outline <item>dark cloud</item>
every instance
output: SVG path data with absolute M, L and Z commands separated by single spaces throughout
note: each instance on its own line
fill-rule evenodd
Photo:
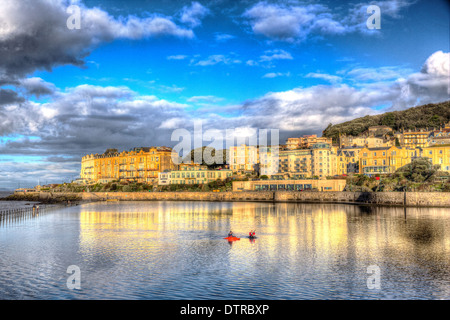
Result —
M 75 163 L 79 164 L 80 160 L 80 158 L 78 157 L 68 157 L 54 156 L 50 156 L 46 158 L 45 159 L 46 162 L 65 163 Z
M 11 81 L 31 73 L 36 70 L 52 70 L 55 66 L 66 65 L 84 66 L 86 56 L 98 45 L 118 38 L 127 39 L 138 39 L 162 36 L 172 36 L 182 38 L 193 38 L 194 34 L 192 30 L 178 26 L 168 17 L 153 15 L 147 18 L 128 17 L 124 19 L 116 19 L 98 8 L 88 8 L 79 2 L 81 22 L 80 29 L 70 30 L 67 26 L 67 21 L 70 15 L 66 10 L 70 5 L 69 1 L 57 0 L 53 1 L 35 0 L 31 2 L 24 0 L 2 0 L 2 9 L 0 13 L 0 20 L 2 24 L 0 31 L 0 79 Z M 198 22 L 201 17 L 194 13 L 193 17 Z
M 29 78 L 21 80 L 18 86 L 20 90 L 21 89 L 25 89 L 24 90 L 27 95 L 33 95 L 37 97 L 38 98 L 42 96 L 51 95 L 57 91 L 56 87 L 52 84 L 44 81 L 44 80 L 40 78 L 35 77 L 33 78 Z
M 24 102 L 16 113 L 6 113 L 0 122 L 0 132 L 6 133 L 10 132 L 30 138 L 12 139 L 0 146 L 0 154 L 15 154 L 45 156 L 59 155 L 64 156 L 76 156 L 80 157 L 85 154 L 102 152 L 105 147 L 113 147 L 124 150 L 136 146 L 165 145 L 169 136 L 172 128 L 155 130 L 165 121 L 173 117 L 186 117 L 184 110 L 186 106 L 159 99 L 152 96 L 140 96 L 125 87 L 103 87 L 84 85 L 53 95 L 51 101 L 39 104 Z
M 21 103 L 25 101 L 25 99 L 24 98 L 19 96 L 15 91 L 8 89 L 0 89 L 0 107 L 3 105 L 7 105 L 17 103 Z

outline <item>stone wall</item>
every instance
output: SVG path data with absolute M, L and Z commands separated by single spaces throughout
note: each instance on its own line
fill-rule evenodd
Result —
M 393 192 L 389 193 L 352 192 L 283 192 L 279 191 L 275 193 L 275 202 L 298 202 L 343 203 L 381 204 L 386 205 L 404 205 L 404 193 Z
M 87 201 L 110 200 L 118 199 L 116 200 L 137 201 L 155 200 L 188 201 L 273 201 L 274 197 L 274 192 L 133 192 L 129 193 L 123 192 L 111 192 L 107 193 L 82 193 L 82 199 Z
M 381 192 L 377 193 L 363 192 L 303 192 L 281 191 L 274 192 L 270 191 L 250 191 L 246 192 L 137 192 L 79 193 L 55 193 L 41 192 L 39 195 L 40 199 L 45 200 L 53 199 L 57 200 L 72 199 L 78 199 L 86 201 L 103 201 L 110 200 L 133 201 L 251 201 L 274 202 L 298 202 L 321 203 L 344 203 L 367 204 L 399 206 L 423 206 L 450 207 L 450 193 L 416 192 Z
M 437 206 L 450 207 L 450 192 L 407 192 L 406 195 L 406 201 L 407 205 L 418 206 Z
M 450 193 L 446 192 L 377 192 L 379 193 L 371 192 L 281 192 L 279 191 L 275 193 L 275 202 L 313 202 L 346 203 L 351 203 L 374 204 L 382 205 L 411 206 L 450 207 Z

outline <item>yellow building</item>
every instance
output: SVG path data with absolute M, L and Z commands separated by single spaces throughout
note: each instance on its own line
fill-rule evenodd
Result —
M 131 181 L 143 183 L 152 183 L 158 180 L 158 173 L 167 170 L 173 170 L 178 167 L 172 161 L 171 153 L 173 149 L 165 147 L 152 147 L 148 148 L 136 148 L 131 151 L 124 151 L 120 153 L 116 152 L 110 152 L 99 155 L 95 154 L 87 155 L 82 158 L 81 171 L 80 177 L 84 183 L 107 183 L 113 181 Z
M 337 161 L 336 159 L 337 165 L 337 175 L 346 175 L 350 173 L 359 173 L 359 153 L 362 148 L 358 147 L 353 148 L 343 148 L 337 150 Z
M 368 175 L 383 174 L 387 174 L 395 172 L 399 168 L 411 162 L 413 158 L 420 156 L 420 149 L 409 149 L 394 146 L 387 148 L 364 148 L 359 151 L 359 173 Z
M 424 147 L 428 146 L 428 139 L 430 135 L 431 131 L 429 131 L 424 129 L 421 129 L 417 130 L 412 130 L 404 131 L 401 136 L 400 142 L 402 147 L 409 148 Z
M 435 145 L 423 148 L 422 151 L 422 157 L 430 158 L 433 164 L 436 165 L 440 165 L 440 170 L 450 172 L 450 144 L 446 144 L 441 145 Z

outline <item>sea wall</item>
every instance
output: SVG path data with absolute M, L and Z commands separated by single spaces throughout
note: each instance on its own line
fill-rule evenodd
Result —
M 275 202 L 317 202 L 340 203 L 353 203 L 370 204 L 395 206 L 444 207 L 450 207 L 450 193 L 446 192 L 362 192 L 275 192 Z
M 247 192 L 136 192 L 129 192 L 77 193 L 55 193 L 41 192 L 39 196 L 41 200 L 48 201 L 49 199 L 66 200 L 101 201 L 109 200 L 132 201 L 248 201 L 271 202 L 294 202 L 317 203 L 347 203 L 398 206 L 448 207 L 450 207 L 450 193 L 440 192 L 369 192 L 320 192 L 266 191 L 249 191 Z
M 106 200 L 111 200 L 142 201 L 155 200 L 178 201 L 268 201 L 273 202 L 274 198 L 274 193 L 269 191 L 265 192 L 131 192 L 129 193 L 125 192 L 91 193 L 82 193 L 82 199 L 87 201 Z

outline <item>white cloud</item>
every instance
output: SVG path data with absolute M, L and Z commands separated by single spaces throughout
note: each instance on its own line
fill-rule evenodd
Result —
M 179 87 L 175 85 L 169 86 L 164 85 L 160 85 L 156 88 L 160 91 L 166 93 L 179 93 L 185 90 L 185 88 L 183 87 Z
M 263 35 L 274 40 L 280 40 L 290 42 L 303 41 L 315 29 L 330 33 L 341 33 L 343 28 L 338 21 L 334 20 L 327 7 L 319 4 L 313 4 L 302 6 L 295 5 L 271 4 L 264 2 L 260 2 L 244 12 L 243 17 L 250 19 L 250 24 L 254 33 Z
M 445 53 L 442 51 L 437 51 L 428 58 L 425 63 L 422 69 L 422 72 L 431 76 L 441 78 L 448 78 L 450 75 L 450 53 Z
M 403 92 L 408 92 L 408 100 L 403 104 L 398 105 L 402 107 L 408 105 L 405 103 L 424 103 L 445 101 L 450 99 L 450 52 L 445 53 L 441 51 L 437 51 L 430 56 L 425 62 L 420 72 L 411 74 L 405 79 L 399 79 L 398 84 Z
M 235 36 L 228 34 L 220 33 L 216 33 L 215 36 L 215 40 L 218 42 L 225 42 L 231 40 L 235 38 Z
M 238 64 L 242 63 L 242 61 L 238 59 L 224 55 L 212 55 L 207 58 L 208 59 L 196 61 L 195 59 L 191 60 L 191 64 L 195 65 L 196 66 L 210 66 L 215 65 L 221 63 L 228 65 L 233 64 Z
M 331 83 L 336 83 L 341 81 L 342 79 L 341 77 L 333 75 L 321 73 L 308 73 L 308 74 L 304 76 L 308 78 L 313 78 L 322 79 L 330 82 Z
M 199 3 L 197 2 L 192 2 L 190 7 L 186 6 L 182 9 L 180 21 L 184 23 L 189 25 L 190 27 L 194 28 L 200 25 L 201 25 L 201 19 L 203 19 L 206 15 L 210 14 L 210 10 Z
M 415 0 L 386 0 L 382 1 L 373 1 L 365 3 L 361 3 L 357 4 L 352 8 L 350 9 L 348 14 L 344 16 L 342 20 L 344 25 L 346 25 L 348 32 L 360 32 L 364 34 L 370 35 L 377 34 L 374 29 L 371 30 L 367 28 L 366 22 L 368 17 L 367 10 L 368 6 L 372 5 L 376 5 L 380 7 L 380 11 L 382 16 L 382 21 L 387 17 L 394 19 L 398 19 L 401 17 L 400 12 L 411 5 L 417 1 Z M 383 28 L 383 22 L 381 22 L 381 28 Z
M 347 76 L 357 81 L 379 81 L 392 80 L 396 80 L 405 76 L 411 73 L 410 69 L 388 66 L 386 67 L 372 68 L 360 67 L 354 68 L 346 72 L 345 72 Z
M 188 102 L 197 103 L 215 103 L 225 100 L 222 98 L 211 95 L 206 95 L 208 96 L 194 96 L 190 98 L 187 99 Z
M 265 54 L 260 57 L 260 61 L 262 62 L 266 62 L 276 60 L 291 60 L 293 59 L 292 55 L 284 50 L 280 49 L 277 49 L 273 50 L 269 50 L 265 52 Z
M 379 6 L 383 15 L 396 19 L 400 18 L 400 11 L 413 3 L 413 1 L 401 0 L 387 0 L 385 1 L 373 1 L 369 3 L 356 4 L 347 12 L 342 12 L 343 9 L 336 11 L 322 4 L 307 4 L 303 5 L 288 1 L 281 3 L 273 4 L 266 2 L 259 2 L 244 12 L 243 17 L 248 19 L 250 26 L 255 34 L 262 35 L 272 40 L 291 42 L 301 42 L 314 35 L 341 35 L 353 32 L 362 32 L 366 34 L 380 34 L 373 30 L 369 30 L 366 25 L 366 21 L 368 17 L 366 9 L 369 5 L 374 4 Z
M 170 55 L 172 56 L 168 56 L 167 59 L 168 60 L 183 60 L 187 58 L 187 56 L 185 55 Z
M 276 72 L 272 72 L 270 73 L 266 73 L 264 76 L 263 74 L 263 78 L 273 78 L 285 76 L 288 77 L 290 76 L 290 72 L 284 73 Z
M 162 122 L 158 128 L 161 129 L 174 129 L 183 128 L 187 121 L 186 120 L 188 119 L 176 117 L 175 118 L 171 118 L 166 120 Z

